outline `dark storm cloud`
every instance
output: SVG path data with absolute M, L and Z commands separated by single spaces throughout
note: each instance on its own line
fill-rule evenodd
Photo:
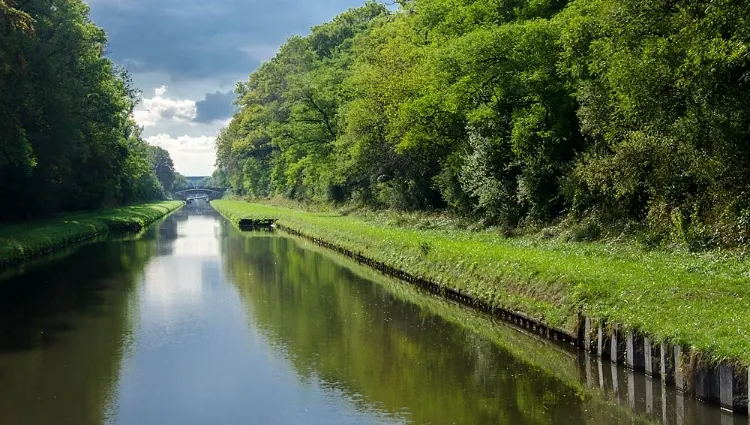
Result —
M 218 120 L 229 118 L 234 114 L 234 108 L 232 103 L 235 98 L 235 94 L 232 91 L 224 93 L 220 92 L 206 94 L 205 99 L 197 102 L 196 103 L 197 114 L 193 121 L 203 123 L 209 123 Z
M 110 42 L 109 51 L 112 58 L 125 65 L 133 72 L 166 72 L 175 80 L 250 73 L 265 57 L 252 53 L 273 51 L 289 35 L 306 33 L 310 27 L 328 20 L 347 9 L 362 4 L 364 0 L 328 0 L 322 1 L 294 0 L 88 0 L 93 20 L 107 31 Z

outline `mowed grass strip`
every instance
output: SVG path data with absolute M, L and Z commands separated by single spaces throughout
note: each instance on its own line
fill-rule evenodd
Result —
M 523 313 L 557 328 L 572 332 L 576 329 L 578 311 L 597 320 L 604 320 L 646 333 L 657 341 L 665 340 L 693 347 L 716 361 L 728 359 L 748 365 L 750 360 L 750 264 L 744 254 L 717 251 L 699 254 L 677 251 L 649 251 L 632 245 L 548 240 L 533 237 L 507 238 L 492 231 L 423 230 L 367 221 L 356 216 L 299 211 L 282 207 L 227 200 L 212 201 L 215 208 L 235 223 L 242 218 L 277 218 L 279 223 L 313 237 L 317 237 L 449 288 L 460 290 L 487 304 Z
M 0 269 L 49 252 L 62 247 L 102 234 L 113 231 L 138 231 L 183 205 L 182 201 L 166 201 L 161 202 L 81 213 L 65 214 L 46 220 L 0 225 Z

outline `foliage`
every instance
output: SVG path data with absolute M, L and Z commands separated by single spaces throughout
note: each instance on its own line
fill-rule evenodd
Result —
M 192 187 L 192 185 L 186 178 L 186 177 L 179 173 L 175 173 L 174 179 L 172 187 L 173 192 L 181 191 Z
M 634 0 L 512 1 L 498 3 L 479 0 L 410 0 L 393 13 L 373 3 L 346 12 L 330 22 L 314 28 L 309 36 L 291 38 L 275 57 L 237 87 L 239 111 L 218 139 L 218 165 L 234 193 L 255 198 L 281 195 L 294 200 L 312 202 L 346 202 L 408 210 L 450 209 L 492 224 L 511 226 L 547 224 L 570 218 L 611 223 L 644 222 L 653 232 L 694 248 L 741 245 L 750 241 L 748 137 L 750 133 L 750 40 L 748 3 L 714 2 L 707 6 L 696 3 Z
M 226 179 L 224 175 L 221 170 L 216 169 L 211 176 L 206 176 L 199 180 L 193 182 L 192 187 L 201 188 L 207 187 L 212 188 L 226 188 L 227 186 Z
M 175 171 L 173 162 L 168 152 L 163 148 L 156 146 L 150 146 L 154 172 L 164 191 L 171 192 L 174 190 L 174 183 L 177 176 Z
M 168 156 L 145 143 L 131 117 L 138 93 L 133 87 L 127 74 L 113 65 L 104 55 L 107 40 L 103 30 L 89 21 L 88 8 L 81 0 L 0 0 L 0 141 L 0 185 L 4 198 L 0 211 L 0 219 L 16 219 L 68 210 L 93 209 L 101 206 L 163 198 L 165 186 L 171 186 Z
M 258 197 L 281 194 L 294 199 L 311 199 L 323 201 L 335 196 L 337 186 L 342 184 L 333 155 L 342 126 L 338 111 L 346 97 L 343 82 L 352 61 L 351 47 L 352 37 L 368 28 L 373 20 L 385 13 L 385 7 L 369 2 L 365 7 L 352 10 L 338 17 L 331 23 L 314 28 L 309 38 L 292 37 L 281 49 L 276 57 L 263 65 L 253 74 L 248 82 L 238 84 L 237 90 L 238 98 L 243 110 L 217 138 L 218 168 L 223 172 L 230 187 L 237 193 Z
M 648 221 L 654 227 L 671 229 L 674 236 L 688 241 L 736 245 L 747 241 L 748 229 L 743 219 L 748 212 L 747 195 L 750 168 L 747 139 L 750 134 L 750 35 L 747 18 L 750 14 L 748 2 L 715 2 L 708 5 L 698 3 L 631 0 L 589 0 L 574 2 L 560 17 L 563 26 L 561 66 L 567 74 L 579 103 L 578 113 L 583 131 L 590 136 L 591 146 L 580 158 L 571 179 L 574 207 L 580 210 L 595 207 L 607 215 Z

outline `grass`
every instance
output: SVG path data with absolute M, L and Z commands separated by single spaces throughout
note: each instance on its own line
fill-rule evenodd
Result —
M 280 224 L 346 248 L 446 287 L 460 290 L 487 304 L 523 313 L 562 330 L 575 332 L 579 311 L 596 320 L 606 320 L 647 334 L 657 341 L 669 341 L 691 347 L 707 355 L 710 361 L 733 360 L 749 366 L 750 355 L 750 263 L 743 254 L 718 251 L 699 253 L 676 251 L 651 251 L 630 244 L 591 242 L 567 242 L 563 240 L 532 237 L 507 238 L 495 232 L 462 230 L 457 227 L 421 229 L 389 223 L 382 217 L 343 215 L 333 212 L 311 212 L 239 201 L 222 200 L 211 202 L 214 207 L 235 223 L 241 218 L 276 218 Z
M 101 210 L 92 212 L 65 214 L 46 220 L 0 225 L 0 269 L 48 253 L 65 246 L 103 234 L 110 232 L 136 232 L 183 205 L 182 201 L 167 201 L 163 202 Z

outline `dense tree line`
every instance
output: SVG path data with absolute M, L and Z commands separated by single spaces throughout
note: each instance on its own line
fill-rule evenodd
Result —
M 106 39 L 105 32 L 90 21 L 88 7 L 80 0 L 0 0 L 0 197 L 0 218 L 20 218 L 65 210 L 91 209 L 101 206 L 162 198 L 174 181 L 174 167 L 166 151 L 148 145 L 140 136 L 140 131 L 131 116 L 138 95 L 126 73 L 116 67 L 105 57 Z
M 480 218 L 489 223 L 512 226 L 553 223 L 564 218 L 602 223 L 630 223 L 695 243 L 734 245 L 748 242 L 750 229 L 750 2 L 735 0 L 705 2 L 648 0 L 513 0 L 502 2 L 482 0 L 403 0 L 395 13 L 371 1 L 313 29 L 309 36 L 290 38 L 273 59 L 263 65 L 237 88 L 240 110 L 217 140 L 219 170 L 235 192 L 251 197 L 282 196 L 311 202 L 355 202 L 371 206 L 404 209 L 450 209 Z

